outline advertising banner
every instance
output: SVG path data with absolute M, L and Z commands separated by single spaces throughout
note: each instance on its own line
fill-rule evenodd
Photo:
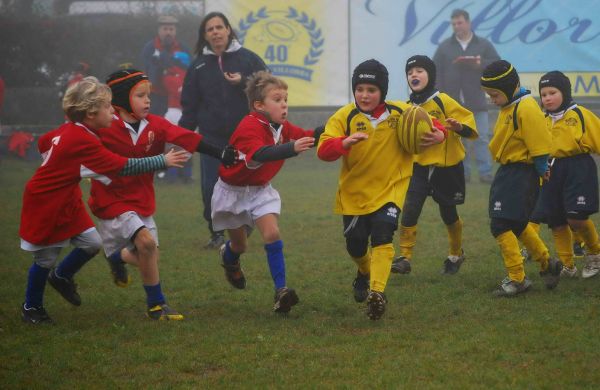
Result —
M 206 12 L 217 11 L 223 12 L 229 19 L 243 46 L 259 55 L 275 75 L 282 77 L 289 85 L 288 103 L 292 106 L 332 106 L 346 104 L 350 92 L 348 22 L 348 0 L 308 1 L 297 0 L 283 1 L 249 0 L 217 1 L 206 0 Z

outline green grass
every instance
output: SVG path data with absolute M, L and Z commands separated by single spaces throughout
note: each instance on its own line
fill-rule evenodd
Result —
M 350 287 L 356 271 L 345 251 L 340 217 L 331 212 L 337 179 L 338 164 L 318 162 L 312 152 L 288 162 L 274 182 L 282 197 L 281 233 L 284 239 L 289 286 L 296 288 L 302 301 L 287 317 L 272 313 L 272 285 L 258 233 L 251 237 L 249 252 L 242 258 L 249 284 L 245 291 L 234 290 L 225 281 L 217 252 L 202 249 L 208 234 L 202 217 L 199 185 L 159 185 L 157 221 L 161 247 L 161 280 L 170 304 L 186 316 L 185 322 L 152 322 L 144 317 L 145 303 L 139 275 L 131 268 L 134 283 L 124 290 L 113 285 L 103 258 L 99 255 L 76 276 L 84 305 L 72 307 L 48 287 L 44 304 L 57 325 L 34 327 L 21 323 L 19 306 L 23 299 L 30 256 L 19 249 L 18 228 L 23 186 L 38 164 L 5 159 L 0 168 L 0 260 L 2 306 L 0 310 L 0 387 L 4 389 L 197 388 L 489 388 L 597 388 L 600 378 L 598 323 L 600 296 L 600 279 L 563 281 L 554 292 L 544 290 L 535 265 L 527 262 L 526 270 L 534 282 L 534 291 L 513 299 L 494 299 L 490 292 L 504 276 L 501 257 L 489 230 L 487 211 L 487 186 L 472 183 L 467 189 L 467 203 L 458 209 L 464 221 L 464 246 L 468 257 L 459 274 L 448 278 L 438 274 L 446 254 L 446 233 L 433 202 L 429 199 L 420 220 L 412 275 L 391 275 L 386 292 L 390 301 L 384 318 L 376 323 L 366 318 L 363 305 L 354 303 Z M 543 228 L 543 236 L 552 248 L 548 233 Z

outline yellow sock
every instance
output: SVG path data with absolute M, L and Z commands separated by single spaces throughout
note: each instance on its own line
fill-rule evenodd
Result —
M 539 236 L 539 234 L 541 226 L 539 223 L 531 222 L 529 222 L 528 225 L 530 225 Z
M 463 224 L 461 219 L 459 218 L 456 222 L 450 225 L 446 225 L 447 230 L 448 234 L 449 246 L 449 255 L 454 256 L 458 256 L 462 255 L 462 230 Z
M 371 257 L 370 287 L 372 291 L 384 292 L 391 270 L 391 266 L 395 251 L 392 243 L 389 243 L 372 248 Z
M 571 229 L 566 225 L 551 229 L 554 241 L 556 252 L 560 260 L 561 260 L 565 267 L 569 268 L 573 268 L 574 264 L 573 256 L 572 236 Z
M 508 275 L 510 279 L 521 283 L 524 280 L 525 276 L 523 264 L 523 259 L 520 253 L 518 240 L 512 231 L 508 231 L 503 233 L 496 237 L 496 240 L 500 248 Z
M 409 260 L 411 259 L 413 249 L 416 243 L 416 234 L 417 226 L 407 227 L 401 225 L 399 235 L 399 254 Z
M 359 272 L 364 275 L 366 275 L 370 273 L 371 254 L 368 249 L 367 252 L 364 256 L 357 258 L 352 256 L 352 260 L 357 264 Z
M 531 255 L 532 259 L 540 263 L 540 267 L 542 271 L 546 269 L 548 265 L 549 256 L 549 252 L 546 246 L 539 236 L 535 231 L 533 227 L 529 223 L 519 237 L 519 239 L 523 244 Z
M 584 243 L 583 237 L 582 237 L 580 232 L 576 231 L 571 229 L 572 235 L 572 239 L 574 243 L 580 243 L 580 244 Z M 593 222 L 592 223 L 593 225 Z
M 600 254 L 600 246 L 599 237 L 597 232 L 593 223 L 590 219 L 584 221 L 584 227 L 578 231 L 584 242 L 588 253 L 592 255 Z

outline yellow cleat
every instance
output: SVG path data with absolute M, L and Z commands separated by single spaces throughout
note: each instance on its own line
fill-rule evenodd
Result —
M 157 320 L 171 320 L 176 321 L 184 319 L 184 316 L 168 306 L 167 304 L 160 304 L 148 309 L 147 311 L 147 315 L 150 319 Z

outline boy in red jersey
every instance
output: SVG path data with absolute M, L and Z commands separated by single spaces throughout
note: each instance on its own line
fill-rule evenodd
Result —
M 121 157 L 105 149 L 98 138 L 98 129 L 111 125 L 113 110 L 110 104 L 111 90 L 93 77 L 88 77 L 68 88 L 63 101 L 63 108 L 70 121 L 40 139 L 40 149 L 44 154 L 44 161 L 25 186 L 20 226 L 21 248 L 33 254 L 34 262 L 29 271 L 25 301 L 22 307 L 22 321 L 35 324 L 53 322 L 43 307 L 43 297 L 46 280 L 68 301 L 77 306 L 82 304 L 73 279 L 74 274 L 99 251 L 101 240 L 83 204 L 79 182 L 84 177 L 100 178 L 108 182 L 124 175 L 133 175 L 161 169 L 170 166 L 180 166 L 185 160 L 185 153 L 180 152 L 140 159 Z M 75 247 L 51 273 L 52 268 L 62 248 L 71 244 Z
M 281 202 L 278 192 L 269 183 L 283 166 L 285 159 L 296 156 L 312 147 L 315 143 L 314 132 L 300 128 L 288 122 L 287 85 L 284 81 L 264 71 L 258 71 L 247 81 L 246 92 L 251 112 L 243 118 L 230 139 L 230 143 L 239 150 L 241 163 L 228 167 L 221 166 L 218 181 L 214 188 L 211 205 L 213 226 L 215 231 L 227 229 L 230 239 L 221 248 L 221 255 L 226 278 L 233 287 L 243 289 L 246 285 L 246 280 L 240 265 L 240 255 L 246 251 L 248 231 L 256 225 L 263 239 L 269 267 L 275 287 L 275 296 L 274 311 L 285 313 L 300 301 L 295 290 L 287 287 L 283 249 L 283 245 L 278 226 Z
M 125 267 L 125 262 L 138 266 L 147 298 L 147 316 L 153 319 L 180 320 L 184 317 L 168 306 L 160 285 L 158 262 L 159 257 L 157 228 L 152 216 L 155 211 L 154 174 L 147 174 L 134 177 L 121 177 L 109 183 L 98 180 L 92 181 L 91 194 L 88 203 L 93 214 L 99 218 L 98 228 L 115 283 L 123 287 L 127 286 L 130 280 Z M 123 156 L 132 157 L 142 157 L 154 155 L 165 149 L 165 143 L 171 143 L 182 147 L 188 154 L 196 151 L 208 154 L 219 159 L 226 164 L 232 164 L 235 160 L 236 152 L 229 146 L 222 150 L 202 141 L 201 135 L 175 125 L 160 116 L 149 114 L 151 85 L 147 76 L 142 72 L 132 68 L 115 72 L 109 76 L 107 83 L 113 92 L 112 104 L 117 112 L 109 128 L 101 129 L 99 133 L 101 141 L 109 150 Z

